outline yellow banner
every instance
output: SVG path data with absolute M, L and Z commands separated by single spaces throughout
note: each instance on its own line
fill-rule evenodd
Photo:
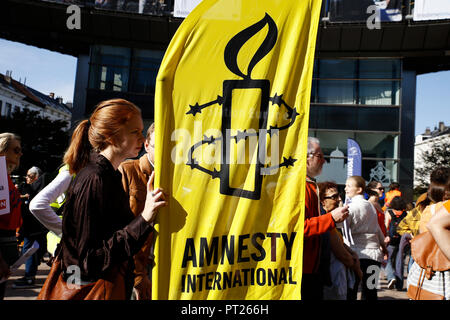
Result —
M 169 206 L 160 211 L 156 227 L 157 239 L 155 246 L 156 265 L 153 271 L 153 299 L 300 299 L 302 261 L 306 151 L 312 72 L 321 1 L 303 0 L 205 0 L 184 20 L 170 43 L 158 73 L 155 96 L 156 150 L 156 169 L 155 186 L 160 186 L 170 194 Z

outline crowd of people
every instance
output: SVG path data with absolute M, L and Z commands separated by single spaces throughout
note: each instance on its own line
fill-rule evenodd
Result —
M 359 286 L 362 300 L 377 300 L 378 282 L 382 268 L 388 281 L 387 289 L 403 290 L 404 278 L 404 262 L 409 255 L 408 275 L 412 274 L 418 267 L 411 254 L 411 242 L 414 237 L 429 230 L 432 234 L 439 248 L 448 259 L 450 255 L 450 202 L 450 167 L 438 167 L 431 173 L 428 191 L 420 196 L 414 205 L 405 201 L 398 183 L 394 182 L 389 186 L 389 191 L 385 192 L 383 185 L 375 180 L 367 184 L 361 176 L 351 176 L 347 179 L 345 187 L 345 206 L 334 182 L 326 182 L 316 183 L 314 178 L 320 174 L 325 160 L 320 145 L 320 141 L 315 138 L 308 138 L 306 203 L 304 241 L 304 264 L 302 282 L 302 300 L 356 300 Z M 449 298 L 450 284 L 449 270 L 441 272 L 437 270 L 438 278 L 444 280 L 439 283 L 441 293 L 438 297 Z M 408 286 L 417 285 L 417 280 L 415 283 L 408 277 Z M 311 252 L 321 252 L 320 256 Z
M 20 256 L 19 245 L 23 254 L 36 245 L 40 248 L 26 261 L 24 277 L 14 281 L 13 288 L 33 287 L 37 270 L 45 254 L 49 254 L 51 270 L 37 299 L 131 299 L 144 300 L 151 299 L 151 270 L 154 263 L 153 251 L 154 237 L 153 222 L 160 208 L 167 205 L 169 197 L 163 189 L 153 189 L 154 169 L 155 128 L 153 124 L 148 128 L 146 136 L 142 135 L 144 128 L 140 109 L 131 102 L 121 99 L 113 99 L 99 103 L 89 118 L 80 122 L 74 131 L 68 148 L 55 178 L 50 183 L 38 167 L 28 169 L 25 185 L 16 188 L 9 175 L 19 166 L 22 153 L 20 137 L 12 133 L 0 133 L 0 155 L 6 158 L 10 196 L 10 214 L 0 215 L 0 280 L 8 278 L 11 274 L 9 267 Z M 362 300 L 376 300 L 379 286 L 380 271 L 384 269 L 389 289 L 403 290 L 405 257 L 409 256 L 408 273 L 418 268 L 411 255 L 411 242 L 417 235 L 429 231 L 446 257 L 450 259 L 450 168 L 436 168 L 431 175 L 429 189 L 412 204 L 405 201 L 398 183 L 392 183 L 389 191 L 385 192 L 383 184 L 377 181 L 366 182 L 360 175 L 347 178 L 343 195 L 334 181 L 317 183 L 315 178 L 320 175 L 325 161 L 318 139 L 309 137 L 306 164 L 307 168 L 301 296 L 303 300 L 356 300 L 360 291 Z M 6 282 L 0 283 L 0 300 L 4 298 Z M 75 282 L 72 276 L 74 265 L 78 270 L 79 277 Z M 146 153 L 133 161 L 140 153 L 143 145 Z

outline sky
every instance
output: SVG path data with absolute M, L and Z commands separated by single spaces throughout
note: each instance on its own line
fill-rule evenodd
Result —
M 27 85 L 43 93 L 48 94 L 52 91 L 57 96 L 63 97 L 64 102 L 73 102 L 77 58 L 74 57 L 31 46 L 16 42 L 0 39 L 0 73 L 5 74 L 7 70 L 12 70 L 12 77 L 16 80 L 21 80 L 23 84 L 25 77 Z M 422 134 L 428 126 L 432 130 L 442 121 L 450 127 L 450 71 L 441 71 L 443 72 L 430 73 L 417 76 L 416 90 L 416 111 L 415 134 Z
M 424 132 L 428 126 L 432 131 L 436 127 L 438 127 L 439 122 L 444 122 L 446 126 L 450 126 L 450 71 L 441 71 L 417 76 L 416 89 L 416 114 L 415 131 L 416 135 Z
M 24 44 L 0 39 L 0 73 L 4 75 L 7 70 L 12 70 L 12 78 L 23 83 L 26 77 L 26 85 L 45 94 L 55 93 L 55 97 L 62 96 L 64 102 L 73 102 L 73 98 L 75 81 L 77 58 L 70 56 Z

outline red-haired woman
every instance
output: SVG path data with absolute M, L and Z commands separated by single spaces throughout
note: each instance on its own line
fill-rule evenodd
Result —
M 140 109 L 130 102 L 122 99 L 115 99 L 102 102 L 95 109 L 89 120 L 82 121 L 75 131 L 65 159 L 71 170 L 76 169 L 76 163 L 71 163 L 71 151 L 75 160 L 77 152 L 84 149 L 85 144 L 89 143 L 92 147 L 88 164 L 80 170 L 69 189 L 63 214 L 61 250 L 58 254 L 61 266 L 61 277 L 65 282 L 63 295 L 54 294 L 59 290 L 51 291 L 46 287 L 48 280 L 41 291 L 40 299 L 128 299 L 131 295 L 134 276 L 133 256 L 139 251 L 153 229 L 151 225 L 159 208 L 166 205 L 165 196 L 161 189 L 151 190 L 152 176 L 148 185 L 145 207 L 142 213 L 135 218 L 129 207 L 129 202 L 121 184 L 121 176 L 117 169 L 120 163 L 126 159 L 136 157 L 141 149 L 144 139 L 142 134 L 143 126 Z

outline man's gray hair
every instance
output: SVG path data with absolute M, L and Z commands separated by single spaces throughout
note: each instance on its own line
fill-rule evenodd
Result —
M 42 170 L 39 168 L 35 166 L 31 167 L 28 171 L 29 172 L 35 176 L 37 178 L 42 174 Z
M 6 132 L 4 133 L 0 133 L 0 154 L 3 153 L 7 152 L 11 143 L 12 140 L 16 140 L 20 141 L 20 137 L 17 135 L 13 133 Z
M 307 150 L 307 156 L 309 157 L 314 151 L 314 145 L 312 144 L 316 144 L 320 146 L 320 140 L 318 138 L 312 137 L 308 137 Z

